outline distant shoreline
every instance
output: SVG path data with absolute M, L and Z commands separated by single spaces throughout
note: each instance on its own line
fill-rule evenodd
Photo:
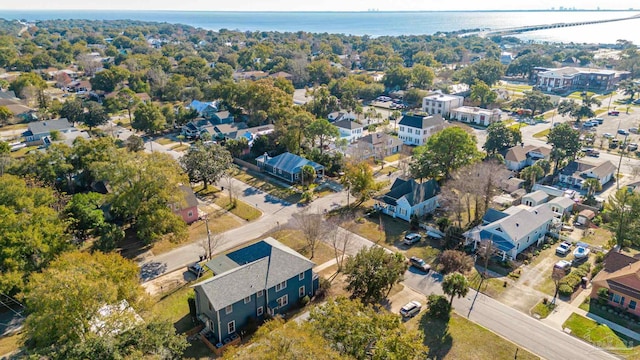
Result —
M 129 12 L 133 13 L 144 12 L 172 12 L 195 13 L 260 13 L 283 14 L 302 14 L 343 13 L 350 14 L 373 13 L 469 13 L 516 13 L 539 12 L 564 12 L 640 12 L 640 8 L 636 9 L 555 9 L 556 10 L 546 9 L 512 10 L 377 10 L 373 11 L 369 10 L 349 11 L 265 11 L 256 10 L 254 11 L 218 10 L 194 10 L 172 9 L 139 9 L 135 10 L 131 9 L 41 9 L 37 10 L 31 9 L 10 9 L 0 8 L 0 11 L 15 12 L 30 12 L 34 13 L 61 12 L 67 11 L 72 12 Z

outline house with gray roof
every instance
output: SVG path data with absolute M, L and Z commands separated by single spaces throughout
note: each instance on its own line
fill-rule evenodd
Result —
M 561 218 L 565 215 L 569 215 L 572 213 L 575 202 L 574 200 L 564 196 L 560 196 L 552 199 L 546 203 L 553 213 L 556 218 Z
M 547 147 L 521 144 L 508 149 L 504 155 L 506 167 L 510 170 L 515 171 L 519 171 L 528 166 L 532 165 L 539 160 L 549 160 L 551 149 Z
M 407 145 L 419 146 L 425 144 L 428 138 L 432 135 L 444 129 L 447 125 L 442 116 L 443 115 L 438 114 L 427 116 L 404 114 L 398 123 L 398 137 Z
M 409 221 L 414 214 L 419 217 L 433 212 L 438 207 L 437 196 L 439 189 L 438 183 L 433 179 L 418 184 L 414 179 L 405 180 L 398 177 L 394 182 L 389 192 L 377 198 L 374 206 L 378 210 L 390 216 Z
M 583 189 L 584 181 L 590 178 L 594 178 L 598 180 L 603 187 L 607 183 L 612 180 L 617 169 L 617 168 L 612 162 L 608 160 L 595 165 L 582 160 L 575 160 L 566 165 L 559 173 L 559 182 L 575 188 Z
M 537 206 L 541 204 L 546 203 L 549 197 L 546 192 L 545 192 L 541 190 L 539 190 L 529 193 L 522 197 L 521 202 L 523 205 L 530 206 L 530 207 Z
M 347 141 L 352 142 L 362 137 L 364 132 L 364 125 L 358 123 L 358 122 L 347 119 L 345 119 L 338 121 L 334 122 L 333 125 L 339 130 L 340 138 L 347 139 Z
M 266 317 L 285 313 L 306 296 L 312 297 L 319 286 L 319 277 L 312 270 L 315 264 L 292 249 L 270 237 L 225 255 L 220 255 L 207 262 L 205 266 L 212 270 L 214 276 L 193 286 L 195 297 L 196 316 L 204 324 L 208 339 L 222 347 L 226 340 L 234 337 L 245 327 L 250 324 L 261 323 Z
M 271 158 L 267 153 L 256 158 L 257 166 L 263 171 L 273 176 L 284 180 L 290 183 L 297 183 L 302 182 L 302 168 L 307 165 L 313 167 L 316 172 L 316 176 L 319 178 L 324 175 L 324 166 L 321 165 L 294 154 L 287 152 Z
M 466 245 L 472 245 L 475 249 L 490 241 L 497 250 L 502 259 L 515 259 L 517 255 L 533 244 L 541 245 L 544 240 L 545 236 L 549 230 L 554 219 L 554 215 L 547 203 L 533 207 L 519 206 L 511 207 L 503 211 L 492 210 L 485 215 L 482 224 L 464 233 Z
M 40 140 L 51 135 L 51 131 L 57 131 L 62 134 L 67 133 L 75 132 L 79 130 L 72 125 L 66 118 L 59 118 L 61 119 L 47 120 L 29 123 L 27 131 L 23 135 L 28 142 Z

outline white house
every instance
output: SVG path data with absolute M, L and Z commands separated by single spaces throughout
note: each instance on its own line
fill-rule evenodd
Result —
M 358 123 L 354 121 L 346 119 L 344 119 L 333 123 L 334 126 L 338 128 L 340 134 L 340 138 L 346 138 L 350 143 L 362 137 L 364 132 L 364 125 Z
M 500 58 L 500 60 L 501 64 L 505 65 L 509 65 L 514 59 L 514 57 L 512 53 L 508 52 L 502 52 Z
M 408 221 L 410 221 L 412 215 L 421 216 L 433 212 L 438 205 L 437 200 L 437 194 L 439 190 L 439 186 L 435 180 L 431 179 L 423 183 L 418 183 L 412 179 L 404 180 L 398 177 L 393 184 L 389 192 L 376 199 L 375 208 L 385 214 Z
M 35 141 L 43 139 L 51 135 L 51 131 L 56 131 L 63 134 L 75 132 L 80 131 L 72 125 L 66 118 L 61 118 L 59 119 L 47 120 L 29 123 L 27 132 L 23 133 L 26 141 Z
M 485 242 L 491 241 L 493 246 L 496 248 L 503 259 L 515 259 L 517 255 L 525 250 L 530 246 L 534 244 L 540 245 L 544 240 L 545 236 L 549 230 L 554 217 L 552 211 L 545 203 L 532 208 L 520 206 L 511 207 L 501 212 L 494 210 L 488 212 L 483 219 L 483 225 L 478 226 L 463 234 L 467 245 L 472 244 L 475 249 Z
M 441 115 L 422 116 L 405 114 L 398 123 L 398 136 L 405 144 L 418 146 L 424 144 L 430 136 L 446 127 L 446 123 Z
M 553 199 L 546 203 L 546 204 L 551 210 L 556 218 L 562 218 L 566 214 L 571 214 L 575 201 L 567 197 L 561 196 Z
M 451 110 L 450 119 L 459 121 L 467 123 L 472 123 L 484 126 L 488 126 L 492 123 L 497 122 L 501 120 L 502 113 L 500 109 L 496 109 L 490 110 L 477 107 L 462 106 Z
M 423 98 L 422 111 L 433 115 L 438 114 L 442 115 L 444 117 L 448 117 L 453 109 L 463 106 L 464 97 L 456 95 L 445 94 L 439 93 L 434 94 L 430 95 Z
M 551 149 L 546 147 L 530 145 L 524 146 L 515 146 L 509 149 L 504 156 L 506 165 L 509 170 L 516 171 L 522 170 L 524 167 L 532 165 L 539 160 L 549 160 Z
M 338 122 L 342 120 L 356 120 L 356 114 L 351 112 L 341 111 L 334 111 L 336 112 L 329 113 L 327 117 L 330 123 L 331 122 Z
M 531 207 L 537 206 L 546 203 L 548 199 L 548 195 L 543 191 L 540 190 L 529 193 L 522 197 L 521 202 L 523 205 Z
M 587 179 L 592 178 L 598 179 L 601 185 L 603 185 L 612 180 L 617 169 L 617 168 L 612 162 L 608 160 L 596 165 L 590 164 L 582 160 L 577 160 L 571 162 L 560 171 L 559 177 L 559 181 L 573 187 L 582 189 L 584 181 Z

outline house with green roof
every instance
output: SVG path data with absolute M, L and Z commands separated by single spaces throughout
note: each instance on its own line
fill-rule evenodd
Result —
M 387 215 L 409 221 L 414 214 L 419 217 L 433 212 L 438 207 L 437 196 L 439 191 L 439 187 L 436 181 L 432 179 L 422 183 L 418 183 L 413 179 L 405 180 L 397 177 L 390 190 L 390 191 L 376 199 L 375 208 Z
M 218 256 L 207 262 L 205 266 L 212 270 L 214 276 L 193 286 L 195 297 L 196 316 L 205 326 L 206 338 L 213 344 L 219 347 L 237 337 L 248 324 L 260 324 L 266 317 L 285 313 L 297 305 L 303 297 L 314 295 L 319 285 L 319 276 L 311 270 L 315 264 L 292 249 L 270 237 L 227 254 Z

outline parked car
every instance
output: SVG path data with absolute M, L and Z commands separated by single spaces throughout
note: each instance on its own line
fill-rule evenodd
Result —
M 636 134 L 638 133 L 638 129 L 637 127 L 633 127 L 629 129 L 629 132 L 632 133 Z
M 612 139 L 609 144 L 609 148 L 614 149 L 618 147 L 619 143 L 618 139 Z
M 566 273 L 570 272 L 571 271 L 572 261 L 563 260 L 559 260 L 554 266 L 554 268 L 562 270 Z
M 569 253 L 572 246 L 572 244 L 568 242 L 565 241 L 565 242 L 560 243 L 558 247 L 556 249 L 556 254 L 561 255 L 566 255 Z
M 596 126 L 592 123 L 590 122 L 587 122 L 583 123 L 582 127 L 585 128 L 590 128 Z
M 418 314 L 421 310 L 421 303 L 417 301 L 411 301 L 401 308 L 400 313 L 403 317 L 408 318 L 412 317 Z
M 600 155 L 599 151 L 595 150 L 592 150 L 588 152 L 587 151 L 586 155 L 592 157 L 596 157 L 596 158 L 600 156 Z
M 411 265 L 423 271 L 428 273 L 430 271 L 431 267 L 431 266 L 422 259 L 414 256 L 415 257 L 411 257 L 409 261 Z
M 613 138 L 613 135 L 610 133 L 604 133 L 603 136 L 604 137 L 608 139 Z
M 630 134 L 629 133 L 627 130 L 623 129 L 619 129 L 617 132 L 618 134 L 626 136 Z
M 604 120 L 603 118 L 596 118 L 592 119 L 594 120 L 599 124 L 603 124 Z
M 621 113 L 618 111 L 610 111 L 609 110 L 608 115 L 613 116 L 617 116 Z
M 198 263 L 197 262 L 193 264 L 188 266 L 188 271 L 194 274 L 198 278 L 206 271 L 204 267 L 203 267 Z
M 420 242 L 422 236 L 416 233 L 409 233 L 404 237 L 404 241 L 403 241 L 405 245 L 409 245 L 410 246 L 416 243 Z
M 638 150 L 638 144 L 636 143 L 629 143 L 627 147 L 627 150 L 630 151 L 634 151 Z
M 637 99 L 633 101 L 633 104 L 638 105 L 640 105 L 640 99 Z

